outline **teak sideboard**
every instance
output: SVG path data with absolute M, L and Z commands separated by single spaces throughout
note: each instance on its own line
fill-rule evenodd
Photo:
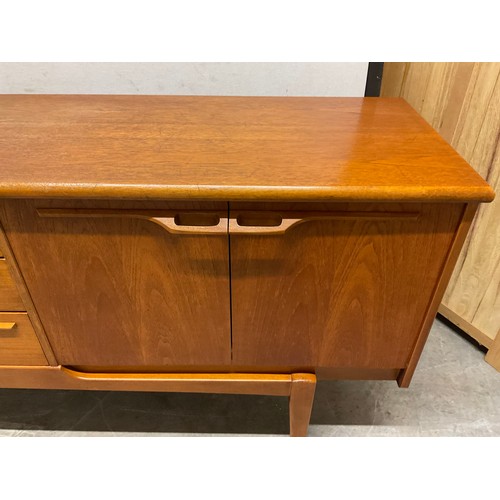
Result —
M 408 388 L 450 275 L 479 203 L 491 201 L 495 195 L 486 182 L 400 98 L 312 98 L 54 95 L 0 95 L 0 388 L 23 388 L 202 392 L 281 395 L 290 397 L 290 434 L 306 436 L 317 379 L 388 379 Z

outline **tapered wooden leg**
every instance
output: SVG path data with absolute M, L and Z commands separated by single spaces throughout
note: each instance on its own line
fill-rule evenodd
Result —
M 297 437 L 307 436 L 308 429 L 313 403 L 316 384 L 316 376 L 313 374 L 300 374 L 292 374 L 291 390 L 289 400 L 290 435 Z

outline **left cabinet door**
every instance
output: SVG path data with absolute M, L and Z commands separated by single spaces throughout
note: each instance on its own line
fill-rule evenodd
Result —
M 124 370 L 147 368 L 157 370 L 188 366 L 229 365 L 231 359 L 230 300 L 227 221 L 227 203 L 156 202 L 5 200 L 0 205 L 0 219 L 14 252 L 37 311 L 59 363 L 65 365 Z

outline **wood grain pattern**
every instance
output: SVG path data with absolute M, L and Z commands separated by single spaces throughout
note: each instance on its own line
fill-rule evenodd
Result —
M 37 215 L 36 208 L 67 208 L 64 202 L 48 202 L 11 200 L 2 202 L 2 219 L 5 230 L 59 363 L 65 365 L 81 364 L 96 365 L 139 366 L 179 364 L 230 364 L 229 264 L 227 235 L 173 235 L 147 220 L 130 218 L 45 218 Z M 94 203 L 94 208 L 123 209 L 146 209 L 147 203 Z M 166 210 L 176 209 L 175 204 L 148 204 L 152 211 L 162 208 Z M 227 203 L 209 204 L 206 209 L 227 210 Z M 88 208 L 88 202 L 70 202 L 73 208 Z M 199 208 L 194 204 L 185 203 L 176 208 Z
M 0 95 L 0 163 L 2 167 L 0 195 L 4 197 L 45 197 L 163 199 L 302 201 L 308 200 L 367 201 L 393 200 L 488 201 L 494 198 L 492 190 L 444 140 L 401 99 L 361 98 L 267 97 L 131 96 Z M 409 94 L 419 94 L 417 85 Z
M 393 63 L 387 63 L 384 67 L 384 78 L 382 86 L 382 96 L 403 96 L 472 166 L 497 192 L 500 188 L 500 63 Z M 467 237 L 462 251 L 444 297 L 441 312 L 484 345 L 492 344 L 500 328 L 500 206 L 498 200 L 490 204 L 480 206 L 471 230 Z M 425 79 L 428 83 L 418 91 L 412 93 L 409 89 L 418 86 L 413 80 L 420 82 Z
M 17 288 L 11 276 L 5 260 L 0 258 L 0 311 L 25 311 L 25 307 L 17 290 Z
M 0 312 L 0 323 L 15 323 L 14 328 L 0 329 L 0 365 L 46 365 L 48 364 L 26 313 L 8 313 Z
M 308 427 L 312 410 L 316 385 L 316 377 L 312 374 L 293 374 L 292 377 L 291 391 L 289 401 L 290 427 L 290 435 L 293 437 L 303 437 L 307 436 Z
M 364 218 L 356 220 L 315 220 L 301 224 L 279 236 L 230 235 L 231 261 L 233 337 L 233 362 L 239 364 L 279 365 L 302 364 L 318 367 L 394 368 L 406 366 L 446 257 L 463 213 L 463 205 L 404 204 L 400 211 L 421 212 L 418 219 L 371 220 Z M 357 210 L 394 212 L 394 205 L 371 205 L 351 204 Z M 289 207 L 297 211 L 297 206 L 270 203 L 261 208 L 284 214 Z M 237 217 L 240 210 L 248 210 L 249 204 L 230 203 L 230 219 Z

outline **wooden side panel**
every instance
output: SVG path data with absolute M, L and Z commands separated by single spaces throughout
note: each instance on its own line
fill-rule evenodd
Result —
M 500 189 L 500 63 L 427 63 L 423 65 L 416 63 L 385 63 L 381 96 L 402 96 L 451 144 L 498 193 Z M 494 339 L 500 328 L 500 205 L 498 197 L 493 203 L 481 205 L 466 240 L 443 300 L 442 313 L 452 321 L 470 325 L 467 332 L 484 344 L 484 338 Z M 405 64 L 404 76 L 400 76 L 400 64 Z
M 412 378 L 431 328 L 433 322 L 451 275 L 477 209 L 477 204 L 467 204 L 464 208 L 459 227 L 455 234 L 446 256 L 441 273 L 436 283 L 427 309 L 414 347 L 407 366 L 400 374 L 398 378 L 398 383 L 400 387 L 409 387 Z
M 418 219 L 393 218 L 374 220 L 362 217 L 342 220 L 311 220 L 293 227 L 283 235 L 264 236 L 248 235 L 230 235 L 231 251 L 233 326 L 233 362 L 239 364 L 260 364 L 264 365 L 301 364 L 322 367 L 344 367 L 389 369 L 406 366 L 414 346 L 463 211 L 463 205 L 399 205 L 401 212 L 418 212 Z M 353 205 L 356 212 L 395 211 L 394 205 Z M 286 215 L 287 205 L 266 204 L 267 209 Z M 249 205 L 231 204 L 230 218 L 237 218 L 239 210 Z
M 143 209 L 173 208 L 169 204 L 73 202 L 7 201 L 2 204 L 1 219 L 36 308 L 59 363 L 64 365 L 147 366 L 230 364 L 229 267 L 227 234 L 210 236 L 171 234 L 157 224 L 141 219 L 119 218 L 43 218 L 36 215 L 35 208 L 104 208 L 116 210 L 127 209 L 133 206 Z M 227 204 L 208 204 L 200 207 L 205 210 L 224 209 L 227 215 Z M 192 204 L 174 205 L 174 209 L 201 208 Z
M 0 313 L 0 365 L 46 365 L 48 364 L 28 317 L 27 313 Z

